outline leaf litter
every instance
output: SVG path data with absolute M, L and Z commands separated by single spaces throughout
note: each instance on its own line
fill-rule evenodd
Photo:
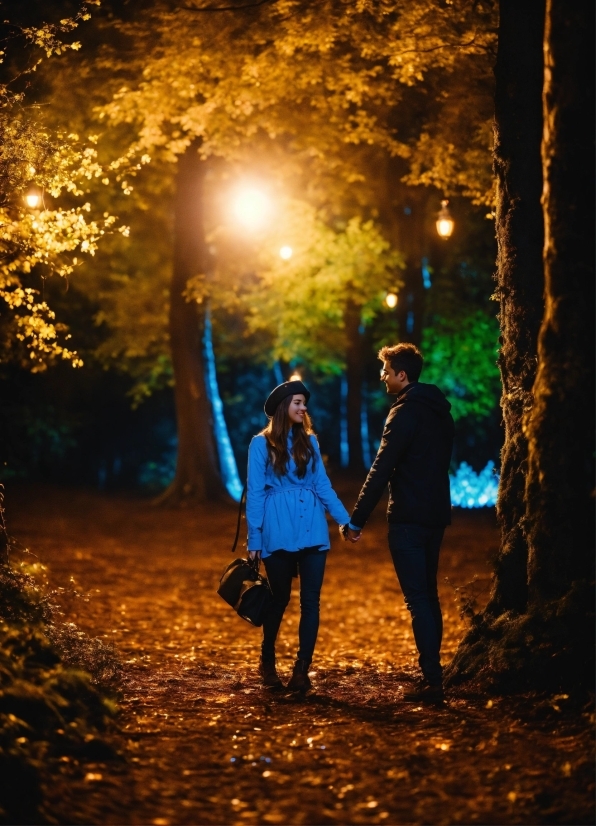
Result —
M 380 505 L 359 545 L 346 545 L 333 535 L 323 593 L 319 639 L 312 667 L 315 690 L 305 698 L 264 690 L 256 675 L 261 632 L 240 620 L 215 593 L 220 573 L 229 560 L 235 510 L 222 505 L 159 511 L 143 500 L 78 491 L 16 488 L 9 498 L 10 530 L 36 550 L 58 586 L 73 579 L 79 591 L 89 596 L 68 605 L 68 620 L 117 648 L 124 663 L 116 748 L 125 760 L 67 765 L 45 792 L 48 810 L 59 823 L 138 824 L 420 824 L 594 823 L 593 712 L 568 696 L 489 696 L 466 686 L 451 694 L 443 707 L 426 707 L 403 703 L 402 693 L 418 675 L 416 652 L 409 620 L 386 547 L 386 527 Z M 445 624 L 443 662 L 454 654 L 471 612 L 470 590 L 479 608 L 489 593 L 491 560 L 499 547 L 493 512 L 457 512 L 443 544 L 439 581 Z M 295 587 L 278 642 L 279 671 L 289 678 L 297 644 L 298 596 Z M 349 504 L 357 491 L 346 483 L 342 499 Z

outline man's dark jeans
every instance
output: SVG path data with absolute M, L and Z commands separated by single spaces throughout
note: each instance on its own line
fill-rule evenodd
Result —
M 300 579 L 300 611 L 298 659 L 311 663 L 319 627 L 320 595 L 324 575 L 327 553 L 316 548 L 307 548 L 296 552 L 276 551 L 263 560 L 268 580 L 273 596 L 272 605 L 265 618 L 263 625 L 264 636 L 262 647 L 262 660 L 272 660 L 275 655 L 275 642 L 283 616 L 291 595 L 292 579 L 296 572 L 297 563 Z
M 442 669 L 440 663 L 440 651 L 443 623 L 437 588 L 437 576 L 439 555 L 444 529 L 435 529 L 407 524 L 389 524 L 389 546 L 394 565 L 407 607 L 411 614 L 414 637 L 420 655 L 419 663 L 425 678 L 429 684 L 440 684 L 442 680 Z

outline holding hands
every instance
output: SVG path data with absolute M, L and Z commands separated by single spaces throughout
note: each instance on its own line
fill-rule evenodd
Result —
M 340 533 L 344 541 L 348 541 L 352 543 L 357 543 L 360 539 L 362 534 L 362 530 L 355 530 L 350 527 L 348 523 L 339 527 Z

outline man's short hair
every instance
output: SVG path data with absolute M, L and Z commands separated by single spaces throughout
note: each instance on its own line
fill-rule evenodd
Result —
M 393 346 L 385 346 L 378 352 L 378 358 L 382 361 L 389 361 L 392 368 L 397 375 L 401 370 L 405 372 L 410 382 L 418 381 L 423 367 L 423 357 L 419 350 L 414 344 L 408 343 L 400 343 Z

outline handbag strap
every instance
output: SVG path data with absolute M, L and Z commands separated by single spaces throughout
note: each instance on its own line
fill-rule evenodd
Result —
M 246 498 L 247 489 L 247 485 L 245 482 L 240 499 L 239 506 L 237 524 L 236 533 L 235 537 L 231 551 L 232 555 L 235 552 L 239 538 L 240 531 L 241 525 L 242 512 L 243 504 L 245 504 Z

